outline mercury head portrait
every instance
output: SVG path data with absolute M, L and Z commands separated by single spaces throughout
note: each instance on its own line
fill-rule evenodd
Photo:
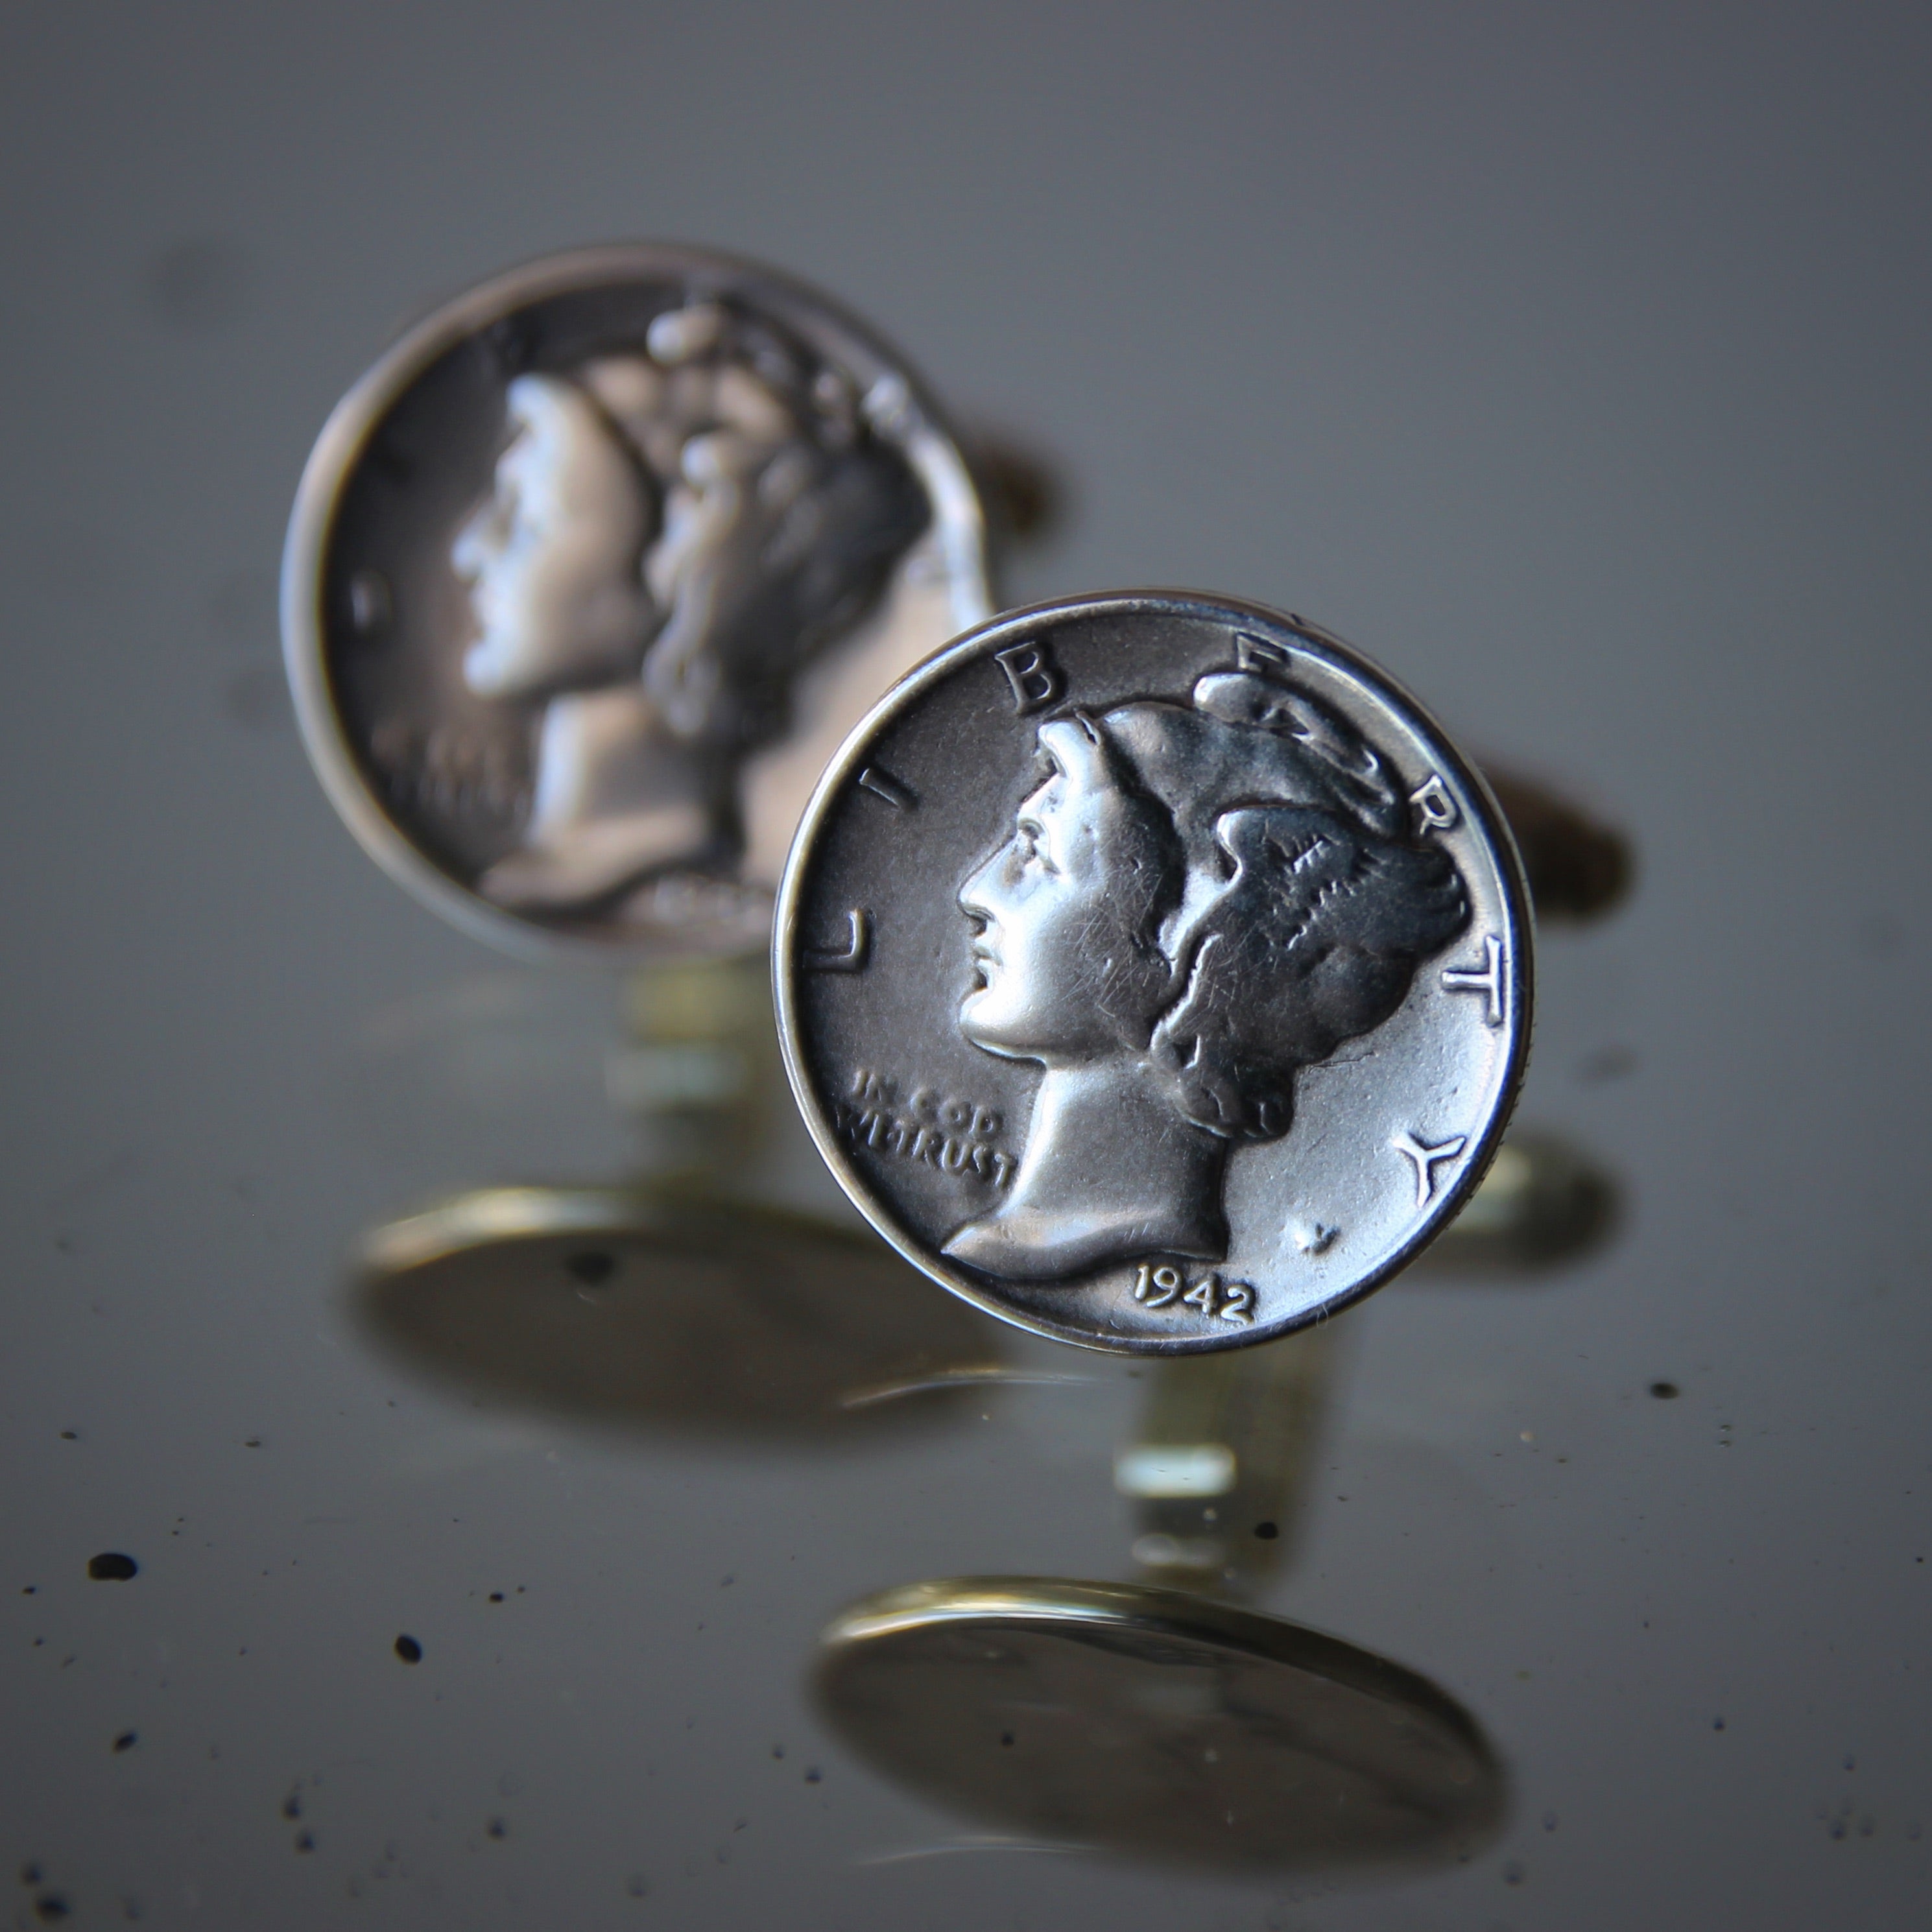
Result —
M 1186 702 L 1145 700 L 1050 718 L 1037 728 L 1038 770 L 1004 844 L 966 880 L 958 896 L 971 929 L 972 977 L 958 1011 L 964 1036 L 986 1053 L 1043 1067 L 1021 1164 L 998 1205 L 955 1233 L 944 1252 L 971 1268 L 1010 1280 L 1048 1282 L 1150 1254 L 1220 1261 L 1228 1251 L 1222 1178 L 1231 1149 L 1286 1135 L 1293 1118 L 1296 1075 L 1388 1021 L 1403 1004 L 1419 963 L 1453 943 L 1471 917 L 1465 881 L 1445 850 L 1409 836 L 1405 795 L 1382 760 L 1348 725 L 1286 682 L 1277 668 L 1244 650 L 1241 667 L 1200 677 Z
M 861 622 L 930 515 L 925 491 L 900 452 L 874 434 L 850 378 L 770 321 L 708 300 L 665 310 L 651 322 L 644 351 L 595 358 L 565 372 L 518 374 L 506 391 L 507 438 L 486 497 L 457 532 L 450 560 L 467 593 L 474 633 L 461 662 L 464 682 L 477 696 L 526 706 L 533 719 L 532 801 L 516 847 L 485 873 L 478 890 L 503 908 L 538 916 L 586 914 L 617 903 L 646 880 L 675 872 L 729 876 L 744 849 L 739 777 L 746 758 L 787 729 L 793 684 L 802 668 Z

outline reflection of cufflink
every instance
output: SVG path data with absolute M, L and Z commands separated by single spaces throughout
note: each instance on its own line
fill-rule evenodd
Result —
M 1040 1849 L 1107 1852 L 1137 1861 L 1254 1876 L 1291 1874 L 1308 1878 L 1461 1863 L 1496 1834 L 1505 1817 L 1506 1778 L 1476 1719 L 1436 1684 L 1390 1660 L 1281 1620 L 1166 1589 L 1040 1577 L 985 1577 L 934 1582 L 886 1591 L 848 1607 L 823 1634 L 814 1683 L 818 1706 L 834 1731 L 864 1762 L 925 1800 Z
M 953 1302 L 917 1292 L 917 1279 L 883 1246 L 800 1215 L 648 1190 L 503 1187 L 464 1196 L 376 1231 L 364 1240 L 355 1311 L 374 1341 L 420 1372 L 492 1405 L 653 1432 L 753 1440 L 858 1441 L 956 1416 L 1000 1372 L 997 1331 Z
M 695 249 L 628 244 L 571 252 L 508 272 L 457 298 L 411 330 L 351 389 L 321 434 L 299 490 L 284 558 L 284 649 L 305 742 L 332 800 L 372 856 L 421 898 L 474 934 L 524 953 L 638 957 L 734 954 L 763 945 L 779 865 L 810 782 L 862 708 L 898 674 L 990 608 L 983 518 L 972 472 L 937 406 L 888 346 L 812 291 L 766 269 Z M 768 470 L 809 542 L 740 542 L 729 524 L 687 526 L 666 500 L 686 451 L 720 422 L 740 425 L 748 506 Z M 644 656 L 664 623 L 677 622 L 691 701 L 669 720 L 641 698 Z M 470 658 L 487 610 L 488 650 Z

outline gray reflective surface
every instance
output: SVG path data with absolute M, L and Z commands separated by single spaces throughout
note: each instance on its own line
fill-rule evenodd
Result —
M 8 587 L 0 1921 L 116 1926 L 1121 1928 L 1124 1932 L 1913 1925 L 1925 1916 L 1928 1237 L 1919 1178 L 1928 939 L 1922 833 L 1926 47 L 1919 11 L 1726 6 L 1598 14 L 1524 9 L 28 9 L 0 68 L 9 243 L 0 557 Z M 288 722 L 275 659 L 273 570 L 295 479 L 316 425 L 392 326 L 502 263 L 585 236 L 695 236 L 783 264 L 844 295 L 944 381 L 962 411 L 1050 459 L 1067 505 L 1060 536 L 1016 554 L 1009 592 L 1164 579 L 1237 585 L 1388 646 L 1478 758 L 1549 781 L 1630 837 L 1634 890 L 1607 916 L 1544 925 L 1538 1039 L 1520 1125 L 1562 1141 L 1617 1190 L 1606 1238 L 1538 1273 L 1433 1274 L 1393 1286 L 1333 1325 L 1331 1355 L 1277 1399 L 1309 1415 L 1243 1467 L 1246 1390 L 1157 1388 L 1133 1364 L 1000 1336 L 1009 1378 L 898 1426 L 780 1442 L 490 1400 L 365 1339 L 355 1297 L 359 1244 L 430 1202 L 498 1186 L 626 1186 L 731 1090 L 714 1014 L 508 967 L 411 903 L 353 845 L 316 788 Z M 1144 1538 L 1206 1541 L 1226 1458 L 1128 1452 L 1234 1450 L 1242 1526 L 1220 1584 L 1258 1613 L 1391 1660 L 1440 1688 L 1481 1726 L 1510 1780 L 1501 1834 L 1468 1864 L 1396 1878 L 1155 1870 L 986 1842 L 988 1830 L 872 1766 L 817 1713 L 820 1632 L 878 1591 L 958 1576 L 1048 1576 L 1168 1587 Z M 734 1142 L 736 1180 L 763 1202 L 839 1211 L 813 1155 L 775 1114 L 761 1142 Z

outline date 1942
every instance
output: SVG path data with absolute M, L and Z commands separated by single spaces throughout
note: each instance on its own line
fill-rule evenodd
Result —
M 1251 1284 L 1226 1281 L 1212 1271 L 1190 1285 L 1180 1270 L 1172 1265 L 1141 1262 L 1132 1292 L 1134 1300 L 1152 1310 L 1178 1305 L 1198 1310 L 1202 1314 L 1237 1324 L 1250 1324 L 1254 1317 L 1255 1293 Z

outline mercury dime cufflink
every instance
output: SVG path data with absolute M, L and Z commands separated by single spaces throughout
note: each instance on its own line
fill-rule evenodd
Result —
M 300 484 L 284 558 L 284 650 L 305 744 L 332 802 L 372 856 L 421 898 L 476 934 L 528 954 L 600 951 L 635 958 L 725 955 L 765 944 L 778 872 L 809 788 L 853 721 L 897 676 L 990 609 L 981 508 L 964 460 L 930 398 L 892 350 L 818 294 L 766 269 L 690 248 L 626 244 L 554 256 L 487 282 L 412 327 L 349 392 L 324 428 Z
M 1038 1333 L 1103 1349 L 1175 1353 L 1245 1344 L 1302 1327 L 1361 1297 L 1401 1269 L 1449 1221 L 1482 1176 L 1511 1111 L 1529 1042 L 1532 924 L 1515 847 L 1484 783 L 1415 700 L 1354 650 L 1302 620 L 1220 597 L 1148 592 L 1061 600 L 1005 614 L 964 635 L 903 680 L 854 731 L 818 784 L 786 863 L 774 943 L 776 992 L 788 1073 L 821 1154 L 867 1218 L 926 1274 L 984 1309 Z

